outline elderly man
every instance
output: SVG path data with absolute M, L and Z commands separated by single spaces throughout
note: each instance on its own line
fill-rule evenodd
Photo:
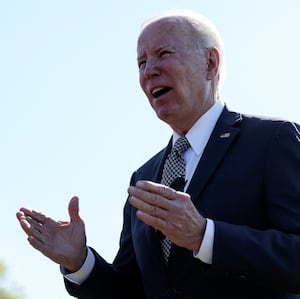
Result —
M 299 125 L 290 122 L 249 116 L 230 111 L 219 98 L 219 85 L 223 77 L 224 59 L 222 42 L 215 27 L 204 17 L 190 11 L 179 11 L 160 15 L 147 21 L 143 26 L 138 41 L 137 49 L 140 84 L 157 116 L 172 128 L 174 134 L 166 147 L 133 173 L 124 210 L 124 220 L 118 253 L 113 263 L 109 264 L 92 248 L 86 245 L 84 224 L 78 213 L 78 197 L 72 197 L 69 206 L 70 222 L 58 222 L 34 210 L 21 208 L 17 216 L 32 246 L 60 265 L 69 294 L 79 298 L 143 298 L 152 299 L 175 298 L 187 299 L 258 298 L 300 298 L 296 293 L 300 293 L 300 144 Z

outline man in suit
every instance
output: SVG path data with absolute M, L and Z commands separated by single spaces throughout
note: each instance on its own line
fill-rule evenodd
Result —
M 70 222 L 59 222 L 36 211 L 22 208 L 16 215 L 32 246 L 60 265 L 68 292 L 73 296 L 84 299 L 101 298 L 143 298 L 152 299 L 175 298 L 186 299 L 259 298 L 300 298 L 300 235 L 300 138 L 299 125 L 291 122 L 244 115 L 229 110 L 219 97 L 219 86 L 223 76 L 224 58 L 222 42 L 215 27 L 205 18 L 192 12 L 178 11 L 156 17 L 143 24 L 137 47 L 140 84 L 157 116 L 172 128 L 173 135 L 168 145 L 133 173 L 124 210 L 124 220 L 118 253 L 113 263 L 109 265 L 92 247 L 87 247 L 83 222 L 78 213 L 78 197 L 72 197 L 69 206 Z M 187 139 L 189 146 L 182 155 L 185 164 L 184 185 L 179 188 L 175 185 L 167 186 L 161 183 L 165 164 L 176 141 L 183 136 Z M 166 262 L 161 245 L 167 236 L 171 243 L 171 249 Z

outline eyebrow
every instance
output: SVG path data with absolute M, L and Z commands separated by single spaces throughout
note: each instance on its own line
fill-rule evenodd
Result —
M 151 53 L 157 53 L 166 48 L 172 48 L 174 50 L 175 48 L 169 44 L 165 44 L 165 45 L 160 46 L 156 49 L 152 51 L 149 52 Z M 141 55 L 137 57 L 137 60 L 143 59 L 144 55 Z

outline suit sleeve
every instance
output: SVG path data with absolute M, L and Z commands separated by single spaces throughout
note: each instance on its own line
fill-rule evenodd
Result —
M 144 298 L 142 283 L 136 259 L 132 242 L 131 229 L 131 207 L 127 200 L 124 208 L 123 215 L 124 218 L 123 227 L 120 239 L 120 248 L 112 264 L 107 262 L 92 248 L 91 248 L 95 256 L 95 265 L 89 277 L 80 285 L 74 284 L 65 279 L 65 286 L 70 295 L 80 299 L 97 299 L 99 298 L 106 299 L 125 298 L 123 299 L 140 298 Z
M 262 189 L 263 195 L 262 209 L 265 211 L 266 229 L 258 229 L 247 226 L 233 224 L 221 221 L 215 221 L 215 233 L 213 259 L 213 264 L 207 274 L 230 277 L 246 283 L 253 283 L 270 288 L 291 292 L 300 293 L 300 140 L 299 125 L 287 122 L 283 122 L 278 125 L 267 149 L 264 170 L 264 181 Z

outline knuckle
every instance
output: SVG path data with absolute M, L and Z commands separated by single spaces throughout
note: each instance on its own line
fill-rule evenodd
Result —
M 166 186 L 164 190 L 164 197 L 169 198 L 167 199 L 173 200 L 178 199 L 178 193 L 179 195 L 178 191 L 175 190 L 170 187 Z
M 159 193 L 163 196 L 167 196 L 170 192 L 171 191 L 170 187 L 169 187 L 165 185 L 161 185 L 159 188 Z
M 158 207 L 153 205 L 151 206 L 150 207 L 150 212 L 149 212 L 151 216 L 155 216 L 154 217 L 158 216 Z
M 153 194 L 153 196 L 151 202 L 151 203 L 154 207 L 159 206 L 159 203 L 161 199 L 160 195 L 156 194 Z

